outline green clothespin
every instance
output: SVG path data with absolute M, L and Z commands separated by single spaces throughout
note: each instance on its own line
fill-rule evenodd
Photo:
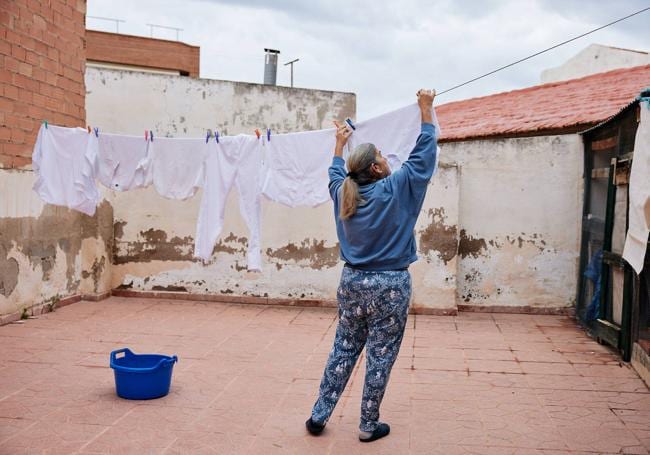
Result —
M 43 123 L 46 129 L 48 128 L 48 121 L 46 120 L 44 120 Z

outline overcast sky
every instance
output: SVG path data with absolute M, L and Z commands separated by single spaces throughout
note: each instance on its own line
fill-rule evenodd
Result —
M 353 92 L 357 94 L 357 118 L 362 119 L 411 103 L 418 87 L 435 88 L 440 91 L 648 6 L 650 0 L 440 0 L 433 1 L 399 0 L 328 1 L 306 0 L 87 0 L 87 14 L 125 20 L 119 25 L 121 33 L 149 36 L 149 23 L 182 28 L 179 40 L 201 47 L 201 77 L 259 83 L 263 82 L 264 48 L 280 49 L 278 85 L 290 85 L 290 71 L 281 64 L 299 57 L 294 69 L 294 85 L 300 87 Z M 650 50 L 649 11 L 484 79 L 439 97 L 436 104 L 538 84 L 541 70 L 558 65 L 592 43 L 642 50 Z M 88 29 L 115 31 L 115 23 L 87 18 Z M 175 32 L 156 28 L 153 37 L 175 39 Z

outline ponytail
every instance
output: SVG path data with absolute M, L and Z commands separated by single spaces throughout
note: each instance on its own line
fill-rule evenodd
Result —
M 344 181 L 342 187 L 342 196 L 339 216 L 341 220 L 346 220 L 353 216 L 356 213 L 358 205 L 363 204 L 364 202 L 359 193 L 359 185 L 351 176 L 347 176 Z
M 376 156 L 377 148 L 372 144 L 368 143 L 364 143 L 355 148 L 348 158 L 348 166 L 349 172 L 343 183 L 340 204 L 339 216 L 341 220 L 346 220 L 350 218 L 357 212 L 358 206 L 365 204 L 365 200 L 361 197 L 358 186 L 373 182 L 375 180 L 370 172 L 370 166 L 376 162 Z

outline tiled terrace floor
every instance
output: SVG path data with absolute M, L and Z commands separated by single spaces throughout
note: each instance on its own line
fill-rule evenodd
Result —
M 435 454 L 649 453 L 650 447 L 650 392 L 636 374 L 563 317 L 464 313 L 456 317 L 412 316 L 382 409 L 382 418 L 393 426 L 391 436 L 366 446 L 356 441 L 363 367 L 358 367 L 324 434 L 318 438 L 309 437 L 304 429 L 337 322 L 333 310 L 114 298 L 100 302 L 80 302 L 23 323 L 0 327 L 0 453 L 149 453 L 352 454 L 356 453 Z M 137 352 L 177 354 L 181 360 L 175 367 L 171 393 L 166 398 L 144 402 L 126 401 L 115 397 L 112 371 L 108 367 L 109 351 L 126 346 Z

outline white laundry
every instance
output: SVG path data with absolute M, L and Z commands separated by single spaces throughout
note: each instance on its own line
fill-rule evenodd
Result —
M 46 127 L 41 125 L 32 155 L 33 168 L 37 177 L 33 187 L 42 200 L 48 203 L 67 207 L 92 216 L 100 199 L 99 191 L 96 186 L 94 172 L 98 146 L 97 137 L 86 130 L 81 128 L 67 128 L 50 125 Z
M 407 106 L 355 124 L 356 128 L 348 141 L 348 152 L 363 143 L 372 143 L 381 151 L 384 156 L 395 155 L 401 162 L 405 162 L 413 149 L 421 130 L 421 113 L 417 104 L 412 104 Z M 439 137 L 440 131 L 436 115 L 433 109 L 433 123 L 436 129 L 436 133 Z
M 262 193 L 271 200 L 291 207 L 302 206 L 316 206 L 326 202 L 330 199 L 328 188 L 329 177 L 327 171 L 335 145 L 335 129 L 274 135 L 265 143 L 265 163 L 263 172 Z
M 151 160 L 147 159 L 151 142 L 143 137 L 101 133 L 98 139 L 99 146 L 96 173 L 98 180 L 105 186 L 116 191 L 124 191 L 145 187 L 151 184 Z
M 648 219 L 646 215 L 647 208 L 650 202 L 650 101 L 640 101 L 640 122 L 636 133 L 633 158 L 629 186 L 629 226 L 623 253 L 623 258 L 633 267 L 637 274 L 640 274 L 643 268 L 650 228 Z
M 234 183 L 239 195 L 240 212 L 249 230 L 247 261 L 248 270 L 261 270 L 260 219 L 261 215 L 260 194 L 260 170 L 262 166 L 262 140 L 255 137 L 242 135 L 233 137 L 222 137 L 218 145 L 214 140 L 210 140 L 206 166 L 206 175 L 203 195 L 200 207 L 195 240 L 195 256 L 207 261 L 211 256 L 217 240 L 223 229 L 225 207 L 229 193 Z
M 266 162 L 263 174 L 262 192 L 269 199 L 291 207 L 304 206 L 315 206 L 329 201 L 328 180 L 328 169 L 335 146 L 335 129 L 327 129 L 316 131 L 274 135 L 266 145 Z M 350 137 L 343 156 L 347 156 L 357 145 L 368 142 L 373 143 L 387 159 L 391 170 L 395 171 L 406 161 L 416 142 L 421 130 L 421 113 L 417 104 L 413 104 L 400 109 L 355 124 L 356 128 Z M 434 110 L 433 122 L 439 135 L 439 127 Z
M 208 145 L 204 139 L 196 138 L 157 138 L 150 144 L 153 149 L 149 154 L 152 164 L 153 184 L 159 194 L 164 197 L 171 199 L 183 200 L 192 197 L 199 188 L 203 186 L 205 175 L 205 162 L 208 155 Z

